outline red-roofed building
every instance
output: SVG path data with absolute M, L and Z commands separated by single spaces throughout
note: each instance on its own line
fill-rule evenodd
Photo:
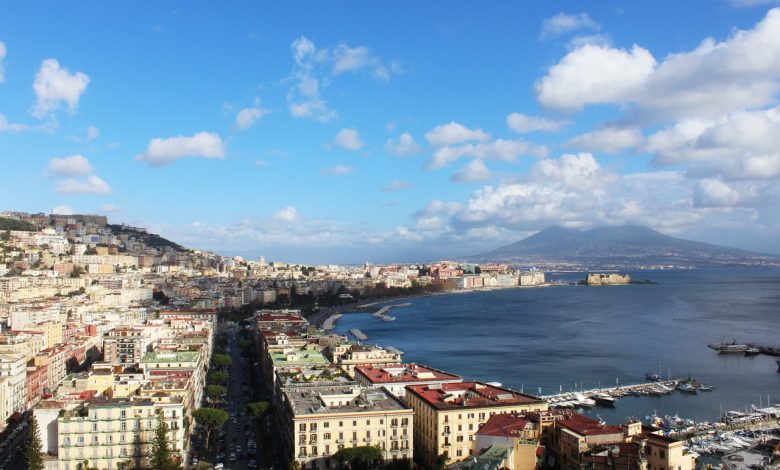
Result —
M 502 448 L 507 450 L 506 465 L 509 470 L 533 470 L 537 467 L 540 431 L 539 425 L 526 415 L 513 413 L 497 414 L 490 417 L 486 423 L 475 433 L 474 449 L 481 452 L 493 446 Z
M 548 406 L 547 402 L 539 398 L 514 391 L 510 389 L 478 382 L 463 382 L 429 385 L 413 385 L 406 388 L 406 401 L 415 411 L 414 418 L 415 448 L 419 450 L 422 461 L 433 468 L 439 455 L 444 455 L 448 464 L 462 459 L 469 455 L 475 433 L 494 415 L 504 413 L 536 411 L 546 411 Z
M 356 366 L 354 370 L 355 380 L 362 385 L 372 387 L 384 387 L 396 396 L 403 399 L 406 385 L 427 385 L 463 382 L 460 376 L 417 364 L 406 364 L 391 365 L 383 367 L 376 367 L 372 365 L 366 365 Z

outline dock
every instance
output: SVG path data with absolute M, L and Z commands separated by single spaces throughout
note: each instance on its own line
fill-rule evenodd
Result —
M 343 316 L 343 315 L 339 313 L 335 313 L 337 314 L 334 314 L 329 317 L 323 322 L 322 327 L 325 330 L 331 330 L 334 328 L 335 324 L 336 321 Z
M 749 343 L 743 343 L 739 344 L 735 343 L 716 343 L 706 345 L 710 348 L 722 354 L 727 354 L 729 353 L 750 355 L 749 349 L 753 349 L 757 350 L 757 354 L 762 354 L 776 357 L 780 357 L 780 347 L 757 344 Z
M 551 407 L 564 408 L 577 408 L 595 406 L 596 404 L 610 406 L 619 398 L 627 396 L 662 396 L 676 391 L 693 394 L 714 390 L 711 386 L 687 380 L 670 380 L 646 382 L 636 384 L 567 392 L 541 396 Z
M 360 329 L 354 328 L 349 330 L 349 333 L 357 339 L 361 341 L 364 341 L 368 339 L 367 335 L 364 334 Z

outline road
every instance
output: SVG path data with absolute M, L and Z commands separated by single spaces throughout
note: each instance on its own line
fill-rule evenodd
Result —
M 25 412 L 20 420 L 10 422 L 0 435 L 0 470 L 24 468 L 25 466 L 23 449 L 24 447 L 24 440 L 26 433 L 26 428 L 32 415 L 32 412 Z

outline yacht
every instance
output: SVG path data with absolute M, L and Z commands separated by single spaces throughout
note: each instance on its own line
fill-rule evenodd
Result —
M 584 407 L 588 407 L 595 406 L 596 401 L 580 393 L 575 393 L 574 398 L 575 406 Z
M 697 393 L 697 390 L 695 386 L 694 387 L 691 383 L 685 382 L 681 382 L 677 384 L 676 389 L 684 393 L 695 394 Z
M 599 392 L 593 395 L 592 397 L 598 405 L 607 406 L 614 406 L 616 399 L 608 394 Z
M 745 351 L 745 355 L 748 356 L 752 356 L 760 354 L 760 350 L 758 348 L 754 347 L 748 347 Z

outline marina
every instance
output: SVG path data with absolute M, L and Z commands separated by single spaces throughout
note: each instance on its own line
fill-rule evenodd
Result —
M 705 384 L 699 383 L 689 378 L 684 380 L 653 380 L 649 382 L 611 387 L 568 392 L 561 392 L 557 394 L 542 396 L 553 408 L 587 408 L 595 406 L 614 406 L 618 398 L 634 396 L 654 396 L 658 397 L 670 394 L 675 391 L 688 394 L 696 394 L 700 392 L 712 391 L 715 387 Z
M 755 355 L 762 354 L 770 356 L 780 357 L 780 347 L 748 343 L 739 344 L 734 340 L 730 343 L 725 342 L 709 344 L 707 346 L 721 354 L 726 354 Z

